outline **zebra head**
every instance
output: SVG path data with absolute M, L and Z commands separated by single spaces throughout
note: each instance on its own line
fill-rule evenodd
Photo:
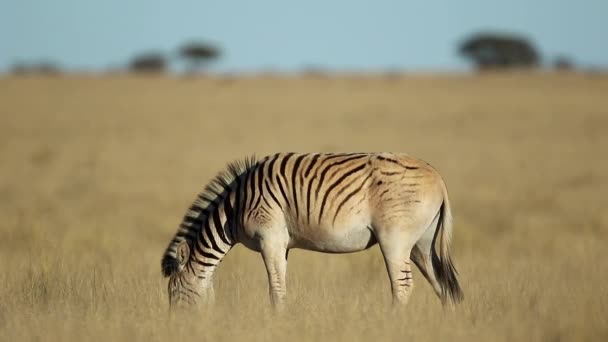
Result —
M 173 271 L 169 276 L 168 287 L 169 303 L 171 308 L 182 307 L 191 307 L 195 305 L 200 295 L 199 283 L 193 269 L 188 262 L 190 258 L 190 248 L 187 241 L 183 241 L 177 246 L 176 253 L 176 266 Z

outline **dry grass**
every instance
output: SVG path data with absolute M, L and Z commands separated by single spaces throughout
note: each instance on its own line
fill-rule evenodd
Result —
M 327 340 L 608 340 L 608 247 L 608 157 L 608 78 L 568 74 L 457 76 L 432 76 L 306 79 L 274 78 L 235 79 L 107 78 L 0 78 L 0 335 L 4 341 L 37 340 L 163 340 L 200 339 L 208 341 Z M 466 297 L 464 303 L 453 310 L 444 310 L 418 272 L 414 275 L 417 283 L 411 303 L 404 312 L 387 310 L 390 294 L 384 267 L 377 247 L 359 254 L 329 255 L 294 250 L 289 264 L 289 310 L 283 318 L 270 315 L 264 268 L 260 256 L 239 246 L 227 256 L 216 278 L 217 302 L 214 308 L 182 319 L 168 319 L 165 283 L 160 274 L 160 257 L 187 206 L 204 184 L 228 161 L 253 153 L 286 151 L 405 151 L 429 161 L 443 173 L 450 190 L 456 222 L 454 250 Z

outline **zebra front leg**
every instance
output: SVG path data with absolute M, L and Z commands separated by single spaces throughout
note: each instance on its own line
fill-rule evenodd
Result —
M 286 243 L 282 243 L 277 241 L 271 242 L 264 240 L 260 241 L 261 252 L 266 268 L 268 276 L 270 300 L 274 308 L 279 311 L 283 309 L 287 290 L 286 286 L 287 252 Z

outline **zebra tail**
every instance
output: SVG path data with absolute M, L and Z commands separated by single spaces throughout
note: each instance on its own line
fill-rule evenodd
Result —
M 432 244 L 432 263 L 436 279 L 439 283 L 441 288 L 441 300 L 444 305 L 449 301 L 455 304 L 459 303 L 465 298 L 457 278 L 457 271 L 452 260 L 450 253 L 450 244 L 452 229 L 452 217 L 447 192 L 444 187 L 444 200 L 440 209 L 440 216 Z M 437 239 L 439 240 L 439 255 L 434 247 Z

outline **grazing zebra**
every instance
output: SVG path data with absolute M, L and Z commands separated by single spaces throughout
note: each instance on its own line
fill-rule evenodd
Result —
M 279 153 L 258 161 L 253 158 L 231 164 L 204 189 L 186 213 L 162 260 L 163 275 L 169 278 L 168 291 L 171 306 L 213 300 L 212 278 L 217 266 L 229 250 L 238 242 L 261 253 L 267 270 L 271 302 L 280 308 L 286 296 L 286 273 L 288 250 L 298 248 L 328 253 L 346 253 L 364 250 L 378 243 L 383 254 L 391 285 L 393 302 L 406 303 L 413 287 L 410 259 L 415 263 L 444 304 L 450 300 L 454 303 L 460 302 L 463 296 L 451 258 L 449 249 L 452 221 L 447 191 L 441 176 L 427 163 L 404 154 L 382 153 L 327 153 L 313 154 Z

